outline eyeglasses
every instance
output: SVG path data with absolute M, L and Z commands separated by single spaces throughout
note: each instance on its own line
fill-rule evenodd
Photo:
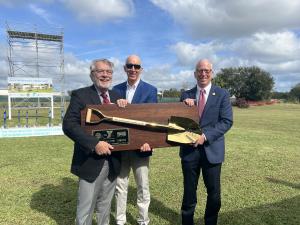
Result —
M 196 72 L 199 74 L 206 73 L 204 74 L 208 74 L 213 71 L 212 70 L 212 69 L 196 69 Z
M 113 74 L 113 71 L 111 70 L 104 70 L 100 69 L 96 69 L 91 72 L 93 72 L 97 74 L 98 74 L 102 75 L 106 73 L 106 74 L 111 75 Z
M 126 68 L 128 69 L 132 69 L 132 67 L 135 67 L 133 68 L 137 70 L 141 69 L 141 65 L 137 64 L 126 64 Z

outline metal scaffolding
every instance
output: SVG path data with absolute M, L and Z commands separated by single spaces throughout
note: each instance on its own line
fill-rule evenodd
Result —
M 65 88 L 64 65 L 64 42 L 63 29 L 61 28 L 45 27 L 38 27 L 34 25 L 26 24 L 10 24 L 6 23 L 7 31 L 8 53 L 9 72 L 8 77 L 15 77 L 46 78 L 51 78 L 53 83 L 54 92 L 60 94 L 54 94 L 49 99 L 52 103 L 52 110 L 54 102 L 60 102 L 60 106 L 56 106 L 61 108 L 61 112 L 64 112 L 65 102 Z M 38 97 L 38 101 L 30 101 L 29 98 L 25 98 L 21 101 L 11 98 L 11 110 L 15 107 L 21 107 L 20 102 L 25 106 L 24 102 L 28 103 L 26 107 L 37 108 L 44 107 L 42 106 Z M 53 111 L 52 111 L 52 115 L 54 118 Z

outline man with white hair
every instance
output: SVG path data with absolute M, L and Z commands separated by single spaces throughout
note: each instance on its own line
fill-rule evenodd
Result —
M 80 111 L 85 108 L 87 104 L 107 104 L 114 102 L 121 98 L 115 91 L 108 90 L 112 82 L 113 68 L 113 63 L 106 59 L 95 59 L 90 66 L 90 77 L 93 82 L 93 85 L 72 91 L 70 103 L 63 121 L 63 130 L 65 134 L 74 141 L 74 150 L 71 168 L 72 173 L 79 177 L 78 196 L 76 216 L 76 225 L 92 225 L 93 214 L 95 209 L 97 220 L 97 225 L 109 225 L 111 202 L 115 189 L 117 176 L 120 170 L 120 155 L 116 152 L 112 152 L 113 146 L 104 141 L 99 141 L 96 137 L 86 133 L 80 125 L 81 121 Z

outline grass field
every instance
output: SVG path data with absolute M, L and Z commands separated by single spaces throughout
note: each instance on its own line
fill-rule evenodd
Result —
M 234 126 L 226 136 L 226 159 L 222 168 L 222 205 L 218 225 L 300 225 L 300 105 L 290 104 L 277 104 L 279 105 L 252 107 L 245 109 L 234 108 Z M 72 150 L 72 142 L 63 136 L 51 137 L 21 138 L 0 139 L 1 146 L 0 153 L 0 225 L 69 225 L 74 224 L 76 201 L 77 178 L 69 172 Z M 182 176 L 178 148 L 172 148 L 156 149 L 151 159 L 150 180 L 151 194 L 150 217 L 152 225 L 180 225 L 180 210 L 182 194 Z M 134 182 L 131 176 L 130 184 L 127 215 L 129 225 L 136 225 L 135 220 L 137 216 L 135 186 Z M 203 218 L 205 201 L 205 192 L 201 181 L 198 192 L 198 204 L 195 217 L 198 225 Z M 111 224 L 114 224 L 114 215 L 112 211 Z

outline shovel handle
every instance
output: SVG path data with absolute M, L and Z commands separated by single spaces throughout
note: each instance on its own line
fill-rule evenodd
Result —
M 111 117 L 111 121 L 122 123 L 124 123 L 134 125 L 143 126 L 154 127 L 165 128 L 169 128 L 169 126 L 167 125 L 161 124 L 150 122 L 141 121 L 137 120 L 121 118 L 117 117 Z
M 129 119 L 117 117 L 111 117 L 107 116 L 100 111 L 100 110 L 92 108 L 88 108 L 87 110 L 86 117 L 86 123 L 94 124 L 99 123 L 104 120 L 106 121 L 110 121 L 128 124 L 134 125 L 151 127 L 156 128 L 170 129 L 180 131 L 185 131 L 185 129 L 173 123 L 170 123 L 167 125 L 151 122 L 142 121 L 138 120 Z M 98 116 L 99 120 L 97 121 L 92 121 L 92 113 L 95 112 Z

